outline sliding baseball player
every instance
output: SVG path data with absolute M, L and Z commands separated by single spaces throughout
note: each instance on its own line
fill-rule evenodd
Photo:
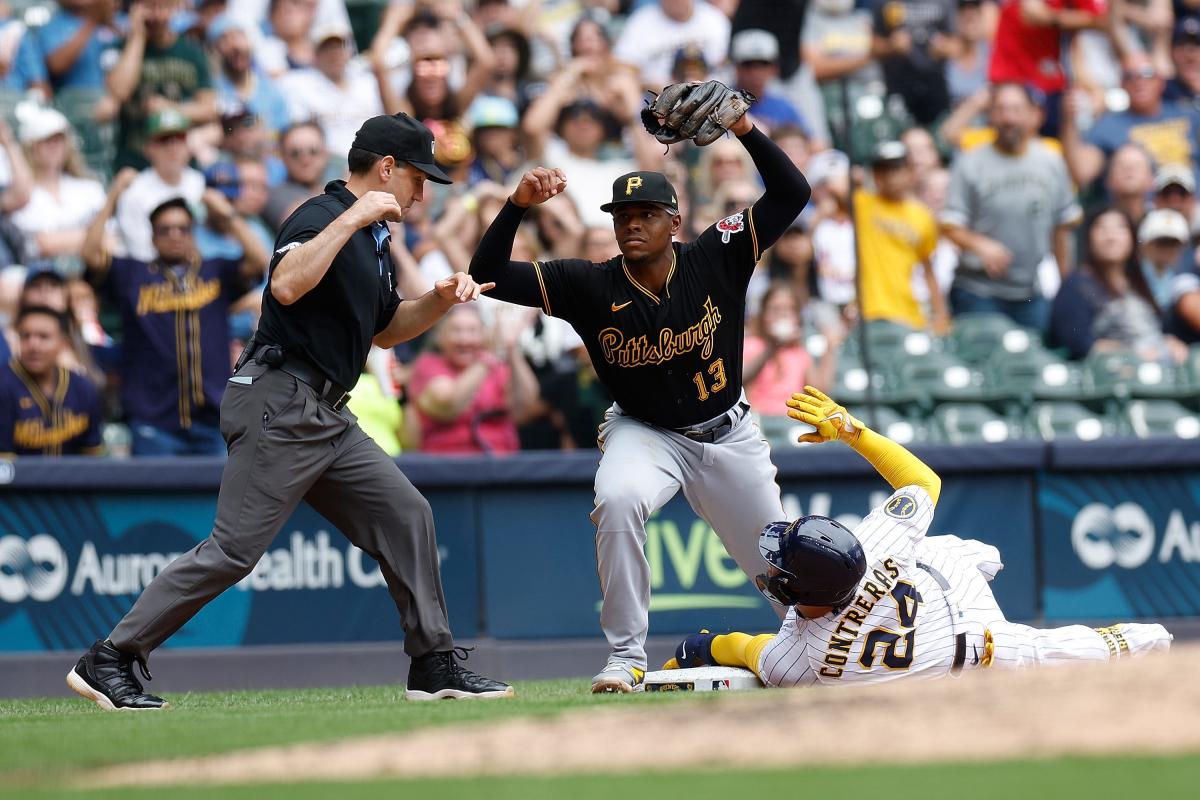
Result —
M 789 608 L 779 633 L 753 636 L 742 633 L 716 635 L 705 632 L 687 637 L 665 669 L 721 665 L 749 668 L 767 685 L 778 687 L 872 683 L 915 677 L 937 677 L 970 668 L 1014 668 L 1084 661 L 1115 661 L 1169 648 L 1172 637 L 1160 624 L 1118 624 L 1104 629 L 1075 625 L 1052 629 L 1038 629 L 1006 620 L 988 585 L 1003 566 L 995 546 L 951 536 L 926 537 L 941 489 L 940 478 L 906 449 L 867 428 L 819 390 L 807 387 L 788 401 L 790 417 L 817 428 L 799 438 L 806 442 L 842 441 L 868 460 L 896 491 L 852 532 L 828 517 L 814 516 L 766 525 L 758 544 L 768 570 L 755 578 L 759 589 L 771 601 Z

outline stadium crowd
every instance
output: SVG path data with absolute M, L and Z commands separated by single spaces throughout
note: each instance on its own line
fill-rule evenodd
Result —
M 441 277 L 466 269 L 477 242 L 527 164 L 561 167 L 569 178 L 566 194 L 535 209 L 517 239 L 514 258 L 532 260 L 579 254 L 599 262 L 619 254 L 610 218 L 599 210 L 615 175 L 638 169 L 664 171 L 677 187 L 687 238 L 753 202 L 761 188 L 745 150 L 731 139 L 663 148 L 640 128 L 645 92 L 675 81 L 719 78 L 758 97 L 750 113 L 809 178 L 814 201 L 762 259 L 751 285 L 744 362 L 746 392 L 769 438 L 788 439 L 782 400 L 807 381 L 853 403 L 882 400 L 881 425 L 893 438 L 994 441 L 1015 436 L 1200 435 L 1200 278 L 1197 274 L 1197 156 L 1200 149 L 1200 0 L 410 0 L 0 0 L 0 411 L 0 453 L 222 454 L 218 407 L 231 364 L 254 329 L 276 228 L 297 206 L 345 173 L 348 147 L 364 118 L 405 111 L 435 131 L 437 159 L 456 183 L 429 188 L 390 239 L 402 296 L 419 296 Z M 608 398 L 573 330 L 559 319 L 487 299 L 455 310 L 421 341 L 372 354 L 349 406 L 385 450 L 448 453 L 590 448 Z

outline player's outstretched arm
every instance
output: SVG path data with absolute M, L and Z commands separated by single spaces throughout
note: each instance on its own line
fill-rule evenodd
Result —
M 841 440 L 864 457 L 894 489 L 915 485 L 924 489 L 936 505 L 940 492 L 941 480 L 936 473 L 901 445 L 871 430 L 849 414 L 845 408 L 812 386 L 806 386 L 803 393 L 796 393 L 787 401 L 789 417 L 813 426 L 816 430 L 798 437 L 801 442 L 814 443 Z
M 664 669 L 674 669 L 721 665 L 749 669 L 758 675 L 758 665 L 763 649 L 774 638 L 774 634 L 762 634 L 755 636 L 738 632 L 722 635 L 702 631 L 688 637 L 677 646 L 674 657 L 664 665 Z
M 566 178 L 562 170 L 538 167 L 525 173 L 514 191 L 482 237 L 468 268 L 469 275 L 478 282 L 495 282 L 496 288 L 488 294 L 500 300 L 532 307 L 543 307 L 543 295 L 534 264 L 511 260 L 514 239 L 526 210 L 533 205 L 542 203 L 565 190 Z
M 811 189 L 805 177 L 782 149 L 751 123 L 750 116 L 746 114 L 731 130 L 750 154 L 763 180 L 765 192 L 752 206 L 751 215 L 758 244 L 757 256 L 773 244 L 795 220 L 807 204 L 811 196 Z

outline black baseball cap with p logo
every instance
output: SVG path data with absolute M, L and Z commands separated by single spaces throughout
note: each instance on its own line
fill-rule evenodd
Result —
M 382 156 L 391 156 L 398 162 L 406 162 L 425 173 L 434 183 L 451 184 L 451 180 L 435 162 L 435 140 L 431 131 L 422 123 L 403 113 L 392 115 L 382 115 L 373 117 L 365 121 L 356 134 L 352 147 L 364 150 Z
M 602 212 L 609 212 L 619 205 L 634 203 L 653 203 L 663 206 L 673 215 L 678 213 L 678 204 L 677 195 L 670 181 L 662 173 L 646 171 L 628 173 L 617 178 L 613 184 L 613 200 L 599 207 Z

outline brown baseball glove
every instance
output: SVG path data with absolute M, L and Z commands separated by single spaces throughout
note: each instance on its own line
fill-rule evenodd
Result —
M 668 85 L 640 115 L 647 131 L 663 144 L 671 144 L 690 139 L 700 146 L 708 145 L 719 138 L 744 115 L 756 98 L 748 92 L 731 89 L 719 81 L 711 80 L 700 84 L 680 83 Z

